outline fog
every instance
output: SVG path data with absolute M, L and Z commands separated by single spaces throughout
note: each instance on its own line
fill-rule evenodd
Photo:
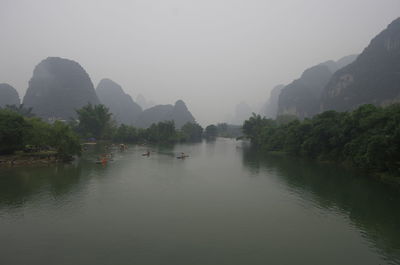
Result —
M 361 52 L 368 44 L 371 39 L 399 15 L 400 1 L 396 0 L 279 0 L 274 1 L 262 0 L 140 0 L 136 1 L 64 0 L 0 0 L 0 82 L 9 83 L 17 89 L 22 99 L 35 66 L 47 56 L 56 56 L 75 60 L 83 66 L 96 86 L 102 78 L 109 78 L 120 84 L 134 99 L 140 94 L 157 104 L 174 103 L 178 98 L 183 100 L 201 125 L 225 120 L 227 116 L 234 115 L 236 105 L 245 101 L 256 111 L 262 103 L 267 100 L 269 91 L 277 84 L 287 84 L 300 75 L 305 68 L 330 59 L 336 60 L 343 56 Z

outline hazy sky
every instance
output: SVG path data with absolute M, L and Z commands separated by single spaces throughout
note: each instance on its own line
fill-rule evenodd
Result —
M 269 90 L 276 84 L 292 82 L 306 68 L 323 61 L 361 52 L 373 37 L 400 15 L 400 0 L 136 0 L 0 0 L 0 82 L 7 82 L 16 88 L 22 98 L 25 93 L 35 65 L 48 56 L 58 56 L 78 61 L 89 74 L 95 86 L 104 77 L 110 78 L 118 83 L 135 99 L 138 93 L 158 103 L 173 103 L 178 99 L 183 99 L 201 124 L 219 121 L 234 111 L 234 106 L 244 100 L 254 107 L 267 100 Z

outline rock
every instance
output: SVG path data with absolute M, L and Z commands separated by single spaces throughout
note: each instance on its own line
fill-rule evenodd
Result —
M 113 117 L 119 124 L 124 123 L 122 124 L 133 125 L 135 121 L 142 112 L 142 108 L 136 103 L 132 100 L 131 96 L 125 93 L 120 85 L 109 79 L 102 79 L 97 86 L 96 91 L 101 103 L 108 107 L 113 115 Z
M 286 115 L 284 114 L 294 115 L 300 118 L 312 117 L 314 115 L 320 112 L 321 98 L 325 87 L 336 71 L 356 59 L 357 55 L 350 55 L 340 59 L 337 61 L 327 61 L 314 66 L 304 71 L 301 77 L 285 87 L 281 89 L 278 102 L 278 115 Z
M 363 104 L 385 105 L 400 101 L 400 17 L 394 21 L 383 31 L 375 37 L 354 62 L 339 70 L 334 74 L 325 88 L 322 95 L 321 106 L 321 111 L 330 110 L 345 111 L 353 109 Z
M 60 119 L 67 119 L 77 117 L 76 110 L 89 103 L 96 105 L 100 103 L 94 89 L 91 79 L 87 73 L 77 62 L 70 60 L 57 57 L 49 57 L 39 63 L 35 68 L 25 96 L 23 102 L 26 107 L 32 107 L 33 111 L 36 115 L 45 119 L 53 118 Z
M 143 110 L 144 110 L 148 108 L 155 106 L 155 103 L 151 101 L 148 101 L 143 95 L 139 94 L 136 98 L 136 101 L 138 105 L 140 105 Z
M 288 114 L 297 116 L 300 118 L 311 117 L 319 112 L 320 98 L 321 92 L 324 87 L 332 76 L 332 73 L 329 67 L 324 64 L 320 64 L 305 70 L 301 77 L 285 87 L 281 91 L 278 102 L 278 115 L 283 115 Z
M 178 100 L 174 105 L 157 105 L 148 109 L 144 110 L 138 118 L 136 122 L 136 126 L 144 128 L 148 128 L 151 124 L 156 123 L 163 121 L 174 121 L 176 128 L 181 128 L 185 123 L 190 122 L 194 123 L 195 119 L 188 109 L 186 105 L 182 100 Z
M 267 118 L 275 119 L 277 114 L 278 108 L 279 94 L 280 96 L 281 90 L 286 86 L 282 85 L 277 85 L 271 90 L 269 99 L 268 100 L 264 105 L 261 111 L 261 114 Z
M 18 107 L 20 104 L 20 99 L 18 93 L 15 88 L 10 85 L 5 83 L 1 83 L 0 86 L 0 108 L 4 108 L 7 105 L 14 105 Z

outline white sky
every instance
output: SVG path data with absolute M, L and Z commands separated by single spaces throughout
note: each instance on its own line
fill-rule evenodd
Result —
M 290 82 L 299 76 L 305 68 L 329 59 L 338 59 L 343 56 L 361 52 L 373 37 L 400 15 L 400 0 L 195 0 L 27 0 L 0 0 L 0 82 L 9 83 L 17 89 L 22 99 L 35 66 L 47 56 L 57 56 L 77 61 L 86 69 L 96 87 L 101 78 L 110 78 L 121 85 L 134 98 L 140 93 L 148 99 L 160 103 L 173 103 L 178 99 L 183 99 L 196 118 L 202 125 L 223 120 L 229 114 L 233 113 L 235 105 L 244 100 L 255 107 L 268 98 L 269 90 L 277 84 Z

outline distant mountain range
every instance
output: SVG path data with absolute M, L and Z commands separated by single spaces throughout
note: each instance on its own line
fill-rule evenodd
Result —
M 123 123 L 129 125 L 133 125 L 137 127 L 146 128 L 150 126 L 151 124 L 163 121 L 174 121 L 177 128 L 181 127 L 188 122 L 194 123 L 195 119 L 186 106 L 186 105 L 182 100 L 178 100 L 174 105 L 157 105 L 144 110 L 136 102 L 132 100 L 131 96 L 125 93 L 120 85 L 109 79 L 102 79 L 96 89 L 98 95 L 102 104 L 106 105 L 114 115 L 114 119 L 119 123 Z
M 182 127 L 185 123 L 189 122 L 194 123 L 195 119 L 188 109 L 184 102 L 182 100 L 178 100 L 174 105 L 157 105 L 153 107 L 147 109 L 142 112 L 139 116 L 135 124 L 138 127 L 148 128 L 151 124 L 156 123 L 161 121 L 172 120 L 175 122 L 175 126 L 178 128 Z
M 383 31 L 374 38 L 367 47 L 354 62 L 336 72 L 330 80 L 324 89 L 321 100 L 321 110 L 327 110 L 331 109 L 341 111 L 353 109 L 362 104 L 368 103 L 378 105 L 386 105 L 400 100 L 400 17 L 394 21 Z
M 275 87 L 271 92 L 270 97 L 261 113 L 267 117 L 274 118 L 278 115 L 290 114 L 303 118 L 310 117 L 323 111 L 330 110 L 344 111 L 351 110 L 363 104 L 385 105 L 400 101 L 400 17 L 391 23 L 388 27 L 375 37 L 360 55 L 352 55 L 344 57 L 335 62 L 327 61 L 312 67 L 304 71 L 302 76 L 288 85 Z
M 269 99 L 263 108 L 262 114 L 272 118 L 278 115 L 290 114 L 303 118 L 310 117 L 323 111 L 328 110 L 348 111 L 362 104 L 385 105 L 400 101 L 400 18 L 398 18 L 372 40 L 360 55 L 352 55 L 344 57 L 336 61 L 327 61 L 306 69 L 300 77 L 286 86 L 280 85 L 273 89 Z M 150 107 L 148 102 L 141 96 L 137 97 L 143 108 L 133 100 L 130 95 L 126 94 L 121 86 L 109 79 L 102 79 L 95 90 L 89 76 L 79 63 L 71 60 L 55 57 L 49 57 L 38 64 L 35 68 L 26 93 L 23 99 L 23 103 L 27 108 L 31 107 L 36 115 L 45 119 L 54 118 L 63 119 L 76 118 L 75 110 L 89 103 L 94 104 L 104 103 L 109 109 L 118 123 L 124 123 L 146 128 L 152 123 L 165 120 L 174 120 L 178 128 L 187 122 L 194 122 L 195 120 L 183 101 L 179 100 L 173 105 L 158 105 Z M 0 108 L 9 105 L 19 105 L 20 101 L 17 91 L 11 86 L 7 84 L 0 84 Z M 237 107 L 236 114 L 241 117 L 244 112 L 247 116 L 251 108 L 242 104 Z
M 66 120 L 77 117 L 76 110 L 89 103 L 94 104 L 103 104 L 108 107 L 113 116 L 114 120 L 119 124 L 123 123 L 128 125 L 132 125 L 145 128 L 156 122 L 171 120 L 175 122 L 175 125 L 179 128 L 187 122 L 195 122 L 195 119 L 182 100 L 178 100 L 174 105 L 157 105 L 143 111 L 141 107 L 132 99 L 130 95 L 126 94 L 120 85 L 109 79 L 102 79 L 95 90 L 92 82 L 89 76 L 79 63 L 67 59 L 56 57 L 48 57 L 37 65 L 33 71 L 33 75 L 29 82 L 29 86 L 23 100 L 25 107 L 32 108 L 32 112 L 36 115 L 46 120 L 57 119 L 62 119 Z M 7 105 L 20 105 L 19 97 L 17 92 L 14 88 L 7 84 L 0 84 L 0 107 L 4 107 Z M 143 102 L 150 104 L 143 98 Z
M 347 64 L 345 63 L 350 63 L 356 59 L 357 55 L 350 55 L 341 59 L 336 62 L 332 61 L 328 61 L 317 65 L 305 70 L 299 79 L 295 80 L 290 84 L 281 89 L 278 99 L 278 105 L 277 113 L 278 115 L 287 114 L 295 115 L 301 118 L 310 117 L 320 112 L 320 100 L 324 88 L 331 78 L 334 72 Z
M 120 85 L 109 79 L 102 79 L 97 86 L 96 91 L 101 103 L 108 107 L 113 114 L 115 120 L 119 123 L 123 123 L 129 125 L 133 125 L 138 117 L 142 113 L 142 108 L 136 103 L 132 100 L 131 96 L 125 93 Z

